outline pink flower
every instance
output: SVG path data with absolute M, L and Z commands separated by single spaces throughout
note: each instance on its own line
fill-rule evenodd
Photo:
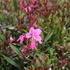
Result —
M 36 44 L 35 40 L 31 39 L 30 43 L 24 46 L 21 50 L 22 55 L 25 55 L 27 49 L 28 50 L 35 50 L 36 48 Z
M 24 35 L 20 35 L 20 36 L 17 41 L 20 41 L 21 44 L 24 40 L 25 36 Z
M 14 41 L 13 37 L 10 37 L 9 39 L 11 43 Z
M 27 7 L 25 8 L 22 9 L 27 13 L 28 12 L 28 8 Z
M 26 35 L 26 38 L 31 38 L 39 42 L 40 43 L 42 43 L 42 39 L 41 39 L 40 35 L 42 31 L 39 29 L 34 29 L 32 26 L 29 31 Z
M 28 7 L 22 9 L 27 13 L 32 12 L 32 8 L 30 6 Z
M 32 50 L 36 49 L 36 44 L 35 40 L 32 40 L 32 38 L 30 42 L 27 46 L 27 47 L 28 50 Z
M 44 1 L 46 2 L 43 4 L 47 5 L 48 3 L 48 1 Z
M 28 45 L 24 46 L 21 50 L 21 53 L 24 54 L 26 52 L 27 46 Z
M 36 45 L 35 40 L 31 40 L 31 42 L 27 45 L 26 45 L 21 49 L 21 53 L 24 54 L 25 54 L 26 50 L 32 50 L 36 49 Z
M 18 2 L 18 6 L 20 10 L 22 10 L 24 5 L 23 6 L 24 2 L 23 0 L 19 0 Z
M 36 44 L 35 40 L 31 40 L 31 45 L 30 46 L 32 50 L 36 49 Z
M 29 5 L 28 9 L 30 13 L 32 10 L 32 9 Z
M 36 3 L 36 1 L 32 1 L 32 4 L 35 5 Z

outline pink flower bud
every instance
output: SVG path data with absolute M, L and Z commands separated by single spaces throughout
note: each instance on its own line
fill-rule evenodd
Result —
M 32 4 L 35 5 L 36 3 L 36 1 L 32 1 Z
M 28 8 L 27 7 L 25 8 L 22 9 L 27 13 L 28 12 Z
M 9 39 L 11 44 L 14 40 L 13 37 L 10 37 Z
M 25 36 L 24 35 L 20 35 L 20 36 L 17 41 L 20 41 L 21 44 L 24 40 Z

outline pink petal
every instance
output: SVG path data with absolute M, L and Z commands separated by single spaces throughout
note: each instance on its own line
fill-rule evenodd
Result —
M 33 11 L 32 10 L 32 8 L 30 7 L 28 7 L 29 12 Z
M 31 48 L 32 50 L 36 49 L 36 45 L 35 40 L 32 40 L 31 43 Z
M 20 35 L 20 36 L 17 41 L 20 41 L 21 44 L 24 40 L 25 36 L 24 35 Z
M 32 4 L 35 5 L 36 3 L 36 1 L 32 1 Z
M 9 39 L 11 43 L 14 41 L 13 37 L 10 37 Z
M 20 43 L 24 42 L 22 41 L 24 40 L 20 40 Z
M 40 35 L 42 31 L 39 29 L 35 29 L 35 35 Z
M 30 33 L 26 33 L 26 38 L 31 38 L 31 34 Z
M 26 52 L 27 46 L 26 44 L 21 50 L 21 53 L 24 54 Z
M 23 7 L 23 5 L 24 1 L 22 0 L 18 0 L 18 6 L 21 10 Z
M 26 8 L 23 8 L 26 13 L 28 12 L 27 6 Z
M 42 42 L 42 40 L 40 36 L 36 36 L 33 38 L 41 44 Z
M 33 34 L 34 32 L 34 28 L 32 26 L 29 31 L 30 34 Z
M 30 43 L 27 45 L 27 49 L 30 50 L 31 50 L 31 44 Z

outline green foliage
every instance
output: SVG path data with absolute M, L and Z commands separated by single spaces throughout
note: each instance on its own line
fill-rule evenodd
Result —
M 54 70 L 70 70 L 70 0 L 48 0 L 48 2 L 52 3 L 53 6 L 49 7 L 46 8 L 48 8 L 47 10 L 47 14 L 43 15 L 42 15 L 37 12 L 36 13 L 35 19 L 37 20 L 37 24 L 38 26 L 42 31 L 41 38 L 42 36 L 42 42 L 41 46 L 40 44 L 35 44 L 37 45 L 37 49 L 33 51 L 28 51 L 27 49 L 25 56 L 21 54 L 21 48 L 28 42 L 26 38 L 26 40 L 23 44 L 19 44 L 17 41 L 17 40 L 19 36 L 19 35 L 24 34 L 29 30 L 27 30 L 28 26 L 29 20 L 27 20 L 25 16 L 27 15 L 23 13 L 25 12 L 21 12 L 18 8 L 18 0 L 0 0 L 0 70 L 14 70 L 12 69 L 19 70 L 51 70 L 49 69 Z M 14 42 L 10 42 L 9 38 L 12 37 L 14 38 Z M 18 23 L 21 22 L 21 24 Z M 65 61 L 63 62 L 63 59 Z M 61 63 L 59 62 L 60 60 L 61 62 Z M 64 63 L 65 63 L 66 64 L 62 64 Z M 40 0 L 42 1 L 44 0 Z
M 16 67 L 18 67 L 17 63 L 10 58 L 4 55 L 2 55 L 5 60 L 9 63 L 15 66 Z
M 18 48 L 14 47 L 16 46 L 10 45 L 11 49 L 18 55 L 20 56 L 20 50 L 19 52 Z

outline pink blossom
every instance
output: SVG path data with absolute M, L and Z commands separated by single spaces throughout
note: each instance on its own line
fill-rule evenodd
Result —
M 22 55 L 24 55 L 26 52 L 26 50 L 35 50 L 36 48 L 36 43 L 34 39 L 31 39 L 30 43 L 24 46 L 21 50 Z
M 27 46 L 27 47 L 28 50 L 32 50 L 36 49 L 36 44 L 35 40 L 32 40 L 32 38 L 30 42 Z
M 23 47 L 21 50 L 22 55 L 23 54 L 27 51 L 25 50 L 32 50 L 36 49 L 36 44 L 35 40 L 31 40 L 31 42 Z
M 48 1 L 44 1 L 46 2 L 43 4 L 47 5 L 48 3 Z
M 27 7 L 25 8 L 22 9 L 27 13 L 28 12 L 28 8 Z
M 24 5 L 23 6 L 24 2 L 23 0 L 19 0 L 18 2 L 18 6 L 20 10 L 22 10 Z
M 32 10 L 32 9 L 29 5 L 28 9 L 30 13 Z
M 31 38 L 34 39 L 40 43 L 42 43 L 42 39 L 41 39 L 40 35 L 42 31 L 39 29 L 34 29 L 32 26 L 29 31 L 26 35 L 27 38 Z
M 36 44 L 35 40 L 31 40 L 31 45 L 30 46 L 32 50 L 36 49 Z
M 29 6 L 25 8 L 22 9 L 27 13 L 32 12 L 32 8 Z
M 11 43 L 14 41 L 13 37 L 10 37 L 9 39 Z
M 24 40 L 25 36 L 24 35 L 20 35 L 20 36 L 17 41 L 20 41 L 21 44 Z
M 21 49 L 21 53 L 24 54 L 27 48 L 27 45 L 25 46 Z
M 32 1 L 32 4 L 35 5 L 36 3 L 36 1 Z

